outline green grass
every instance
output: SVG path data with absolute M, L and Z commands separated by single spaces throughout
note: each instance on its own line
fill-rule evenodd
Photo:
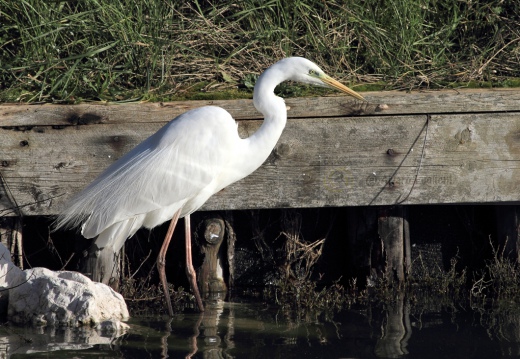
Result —
M 0 101 L 44 102 L 74 102 L 85 100 L 123 101 L 136 99 L 161 100 L 187 98 L 249 97 L 257 75 L 266 67 L 282 57 L 296 55 L 308 57 L 318 63 L 325 71 L 347 83 L 361 85 L 355 89 L 403 89 L 472 86 L 518 86 L 520 74 L 520 3 L 515 0 L 405 0 L 327 1 L 269 0 L 167 2 L 163 0 L 84 0 L 78 1 L 0 0 Z M 301 95 L 295 89 L 287 95 Z

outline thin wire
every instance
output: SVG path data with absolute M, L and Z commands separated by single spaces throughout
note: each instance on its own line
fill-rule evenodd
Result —
M 418 167 L 417 168 L 414 180 L 406 197 L 400 201 L 396 202 L 397 206 L 401 204 L 407 200 L 411 194 L 417 182 L 418 176 L 422 166 L 422 164 L 424 157 L 426 141 L 427 140 L 429 123 L 431 118 L 431 115 L 427 114 L 425 127 L 425 132 L 422 149 L 421 155 Z
M 426 130 L 425 138 L 424 139 L 422 153 L 415 179 L 410 191 L 403 201 L 399 201 L 400 195 L 395 204 L 400 204 L 404 202 L 410 195 L 417 180 L 418 174 L 421 167 L 422 161 L 422 156 L 424 156 L 425 145 L 427 136 L 429 120 L 432 117 L 428 114 L 426 118 L 426 121 L 421 130 L 411 145 L 409 149 L 404 157 L 395 170 L 385 183 L 375 195 L 372 199 L 368 204 L 370 207 L 374 202 L 385 189 L 387 185 L 390 185 L 405 161 L 413 150 L 414 147 L 418 141 L 422 133 Z

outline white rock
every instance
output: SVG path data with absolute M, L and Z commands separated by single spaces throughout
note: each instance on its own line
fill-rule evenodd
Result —
M 23 271 L 23 284 L 9 290 L 8 320 L 13 322 L 22 324 L 31 323 L 35 325 L 69 326 L 73 327 L 80 326 L 87 326 L 104 328 L 116 330 L 121 329 L 126 326 L 119 321 L 128 319 L 129 315 L 127 307 L 123 297 L 105 284 L 94 282 L 85 276 L 77 272 L 63 271 L 54 272 L 45 268 L 35 268 Z M 101 325 L 106 321 L 111 321 L 111 325 Z

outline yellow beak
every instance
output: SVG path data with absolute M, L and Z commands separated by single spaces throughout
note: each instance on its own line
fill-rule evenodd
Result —
M 323 75 L 325 76 L 320 76 L 320 79 L 326 84 L 357 99 L 367 102 L 363 97 L 356 92 L 327 75 Z

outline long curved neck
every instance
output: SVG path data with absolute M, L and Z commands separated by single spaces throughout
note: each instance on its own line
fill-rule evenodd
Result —
M 248 138 L 244 140 L 246 145 L 244 150 L 248 152 L 243 158 L 248 158 L 252 161 L 245 166 L 251 166 L 253 171 L 261 165 L 268 157 L 279 139 L 286 124 L 287 118 L 287 111 L 284 100 L 274 94 L 274 90 L 277 85 L 285 79 L 286 74 L 281 73 L 277 68 L 271 67 L 259 77 L 254 90 L 253 100 L 255 108 L 264 115 L 264 120 L 260 128 L 252 135 Z

